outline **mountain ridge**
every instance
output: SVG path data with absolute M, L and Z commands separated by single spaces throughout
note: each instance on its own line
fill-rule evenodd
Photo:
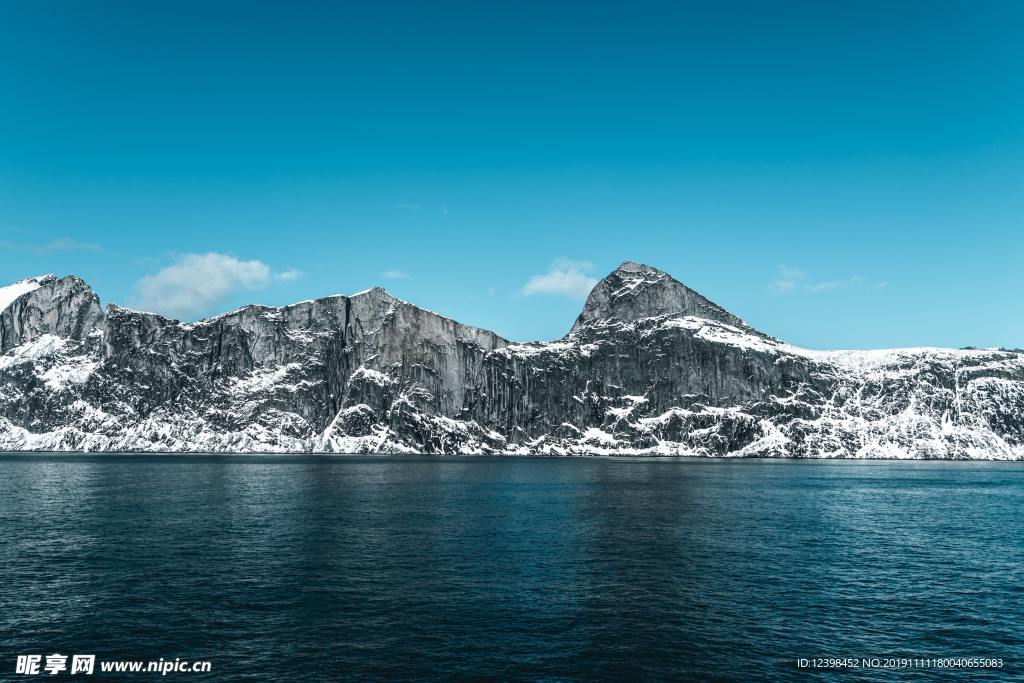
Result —
M 192 323 L 109 304 L 104 311 L 89 285 L 73 275 L 37 283 L 0 310 L 0 448 L 9 450 L 224 451 L 274 451 L 568 454 L 603 453 L 821 457 L 1024 458 L 1024 354 L 994 350 L 908 349 L 873 351 L 811 351 L 772 338 L 658 269 L 628 261 L 597 283 L 569 333 L 555 341 L 518 343 L 411 304 L 378 288 L 275 307 L 253 304 Z
M 585 302 L 584 307 L 568 333 L 553 340 L 514 340 L 482 327 L 463 322 L 395 295 L 382 286 L 375 286 L 349 294 L 336 293 L 277 306 L 258 303 L 248 303 L 231 310 L 190 321 L 111 302 L 105 305 L 123 312 L 156 317 L 168 322 L 185 326 L 207 324 L 222 318 L 250 310 L 281 311 L 333 299 L 349 299 L 378 293 L 383 299 L 415 308 L 424 312 L 452 322 L 460 326 L 485 332 L 502 339 L 508 344 L 540 344 L 556 342 L 567 338 L 581 325 L 596 322 L 624 322 L 612 316 L 585 315 L 597 291 L 614 276 L 623 272 L 632 274 L 638 269 L 664 277 L 693 295 L 707 307 L 707 311 L 691 316 L 727 323 L 745 331 L 778 341 L 775 337 L 753 327 L 723 307 L 673 278 L 666 272 L 645 264 L 627 260 L 597 283 Z M 1003 351 L 1013 353 L 1024 353 L 1024 349 L 1005 347 L 985 347 L 967 346 L 961 347 L 917 346 L 913 347 L 885 347 L 874 349 L 859 349 L 847 348 L 818 350 L 806 348 L 807 352 L 846 352 L 897 351 L 910 349 Z M 96 294 L 85 280 L 73 273 L 58 278 L 52 272 L 44 275 L 30 277 L 0 288 L 0 292 L 29 281 L 42 281 L 46 284 L 69 279 L 80 283 Z M 643 317 L 657 317 L 667 315 L 686 315 L 680 307 L 672 310 L 647 315 Z M 0 315 L 15 299 L 5 301 L 0 295 Z M 796 350 L 803 347 L 791 346 Z

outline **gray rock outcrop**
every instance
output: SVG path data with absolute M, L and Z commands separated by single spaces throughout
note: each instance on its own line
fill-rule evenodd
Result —
M 11 450 L 67 450 L 253 452 L 343 452 L 704 455 L 717 456 L 971 458 L 1024 459 L 1024 354 L 1012 351 L 923 349 L 821 352 L 796 348 L 751 328 L 734 315 L 657 269 L 627 261 L 596 285 L 568 336 L 554 342 L 518 344 L 406 303 L 377 288 L 351 296 L 335 296 L 279 308 L 250 306 L 202 321 L 185 323 L 112 305 L 104 310 L 88 285 L 76 277 L 34 279 L 0 314 L 0 448 Z

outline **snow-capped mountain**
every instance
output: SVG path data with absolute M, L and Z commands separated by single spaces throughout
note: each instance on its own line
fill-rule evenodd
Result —
M 596 285 L 569 334 L 556 342 L 520 344 L 451 320 L 395 298 L 380 288 L 277 308 L 253 306 L 190 324 L 110 305 L 104 310 L 88 285 L 75 276 L 31 278 L 0 290 L 0 449 L 43 450 L 588 454 L 667 454 L 747 456 L 1024 459 L 1024 355 L 1021 351 L 921 349 L 822 352 L 797 348 L 755 330 L 734 315 L 657 269 L 627 261 Z

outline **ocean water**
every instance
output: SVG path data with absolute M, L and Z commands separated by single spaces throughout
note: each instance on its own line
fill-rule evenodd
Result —
M 1004 668 L 962 672 L 974 681 L 1024 677 L 1024 466 L 1010 463 L 717 460 L 612 458 L 338 457 L 0 455 L 0 680 L 13 679 L 17 654 L 91 653 L 99 660 L 210 660 L 211 674 L 170 673 L 165 680 L 281 680 L 507 678 L 530 680 L 619 679 L 836 680 L 837 673 L 797 668 L 798 658 L 1001 658 Z M 923 669 L 857 671 L 857 680 L 934 680 L 945 672 Z M 155 680 L 145 673 L 121 680 Z

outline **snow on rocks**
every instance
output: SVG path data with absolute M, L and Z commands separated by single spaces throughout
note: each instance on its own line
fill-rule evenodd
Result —
M 0 313 L 21 296 L 37 289 L 44 284 L 54 281 L 57 278 L 52 274 L 46 274 L 46 275 L 28 278 L 19 281 L 10 285 L 4 287 L 0 287 Z
M 0 303 L 29 295 L 21 309 L 36 311 L 28 328 L 6 313 L 0 326 L 0 449 L 229 452 L 470 453 L 764 457 L 959 458 L 1024 459 L 1024 353 L 995 350 L 903 349 L 868 351 L 818 351 L 800 348 L 767 336 L 659 270 L 628 262 L 596 286 L 570 334 L 557 341 L 513 344 L 489 332 L 463 325 L 398 300 L 377 287 L 351 297 L 336 296 L 280 308 L 249 306 L 203 321 L 183 323 L 110 305 L 104 313 L 87 285 L 70 276 L 36 294 L 48 278 L 34 278 L 1 290 Z

